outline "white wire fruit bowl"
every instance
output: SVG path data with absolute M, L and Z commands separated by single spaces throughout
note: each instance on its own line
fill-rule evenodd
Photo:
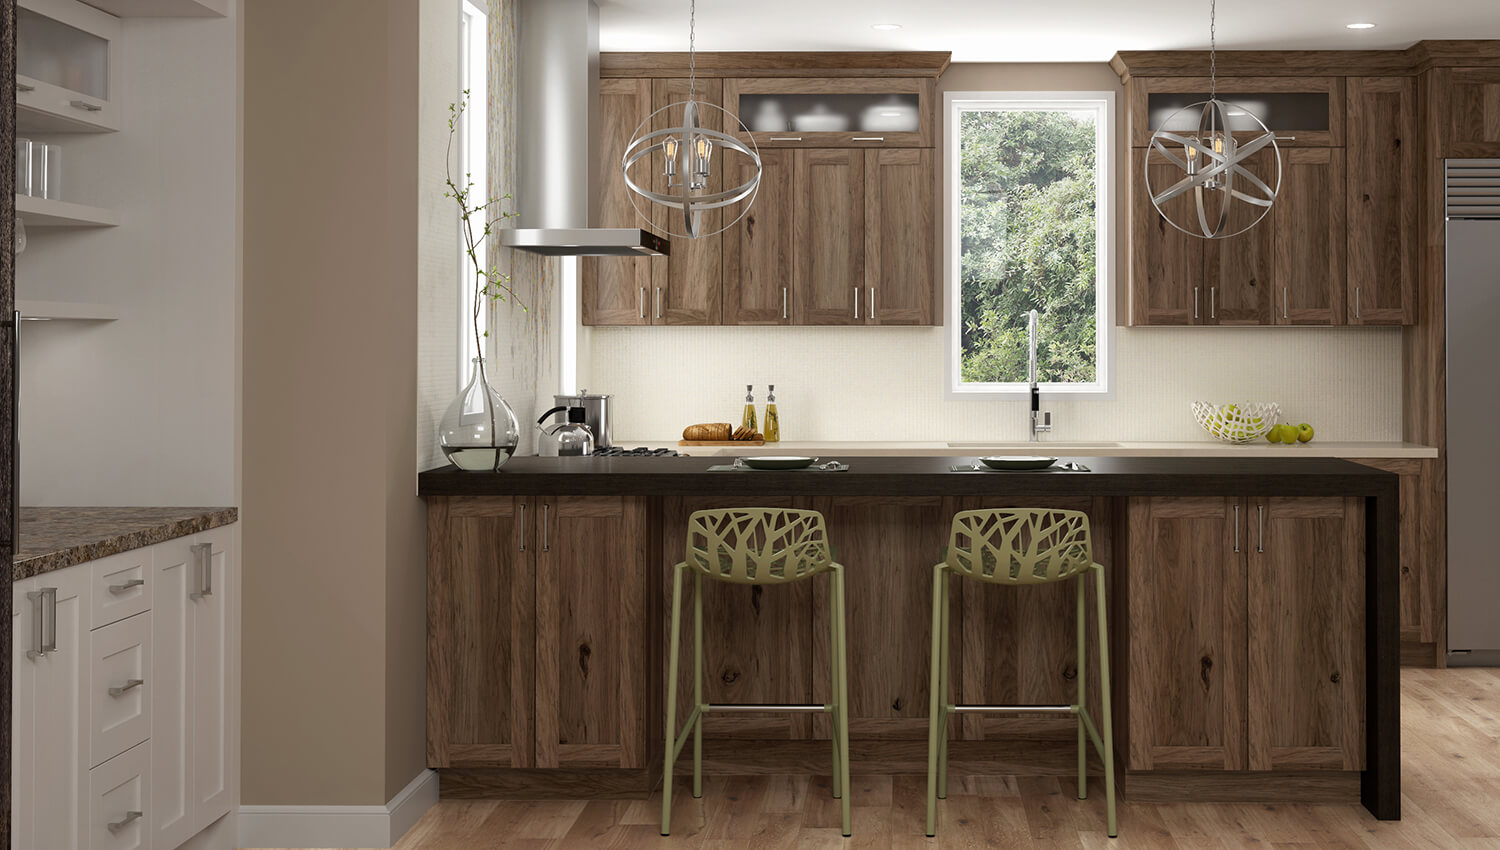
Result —
M 1280 419 L 1280 409 L 1278 403 L 1242 403 L 1221 405 L 1200 401 L 1192 402 L 1192 409 L 1196 420 L 1209 434 L 1223 441 L 1241 445 L 1263 437 Z

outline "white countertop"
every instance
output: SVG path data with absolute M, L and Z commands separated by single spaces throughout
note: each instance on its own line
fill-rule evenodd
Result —
M 1034 443 L 997 441 L 993 443 L 970 441 L 952 444 L 939 441 L 846 442 L 830 441 L 785 441 L 758 446 L 679 446 L 676 440 L 644 440 L 618 439 L 614 444 L 627 448 L 642 446 L 671 448 L 693 456 L 746 456 L 791 454 L 812 455 L 828 458 L 839 456 L 914 456 L 1049 455 L 1072 457 L 1107 456 L 1132 457 L 1327 457 L 1347 459 L 1372 458 L 1437 458 L 1438 449 L 1410 442 L 1340 442 L 1315 440 L 1294 445 L 1272 444 L 1262 440 L 1243 445 L 1212 441 L 1159 442 L 1094 442 L 1042 441 Z

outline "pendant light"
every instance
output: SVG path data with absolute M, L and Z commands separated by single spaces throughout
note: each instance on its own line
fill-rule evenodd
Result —
M 1210 98 L 1181 108 L 1172 114 L 1151 137 L 1145 173 L 1147 191 L 1157 212 L 1172 226 L 1190 235 L 1207 239 L 1223 239 L 1242 233 L 1257 225 L 1270 210 L 1279 192 L 1282 168 L 1275 135 L 1248 109 L 1218 99 L 1216 83 L 1216 0 L 1211 0 Z M 1150 151 L 1155 151 L 1182 171 L 1180 178 L 1168 186 L 1153 185 Z M 1251 156 L 1269 146 L 1274 164 L 1274 178 L 1270 184 L 1244 166 Z M 1194 199 L 1191 221 L 1175 221 L 1162 206 L 1190 191 Z M 1258 131 L 1249 141 L 1237 141 L 1229 118 L 1239 118 L 1239 129 Z M 1180 125 L 1177 118 L 1197 116 L 1195 130 L 1178 132 L 1167 129 Z M 1254 215 L 1247 223 L 1239 218 L 1231 228 L 1231 213 L 1246 204 Z
M 696 0 L 690 2 L 689 91 L 687 101 L 674 102 L 650 114 L 637 128 L 622 157 L 621 170 L 633 208 L 646 226 L 677 238 L 697 238 L 721 232 L 736 224 L 751 208 L 762 174 L 762 161 L 752 139 L 748 146 L 731 134 L 706 128 L 701 124 L 707 111 L 718 111 L 724 128 L 738 128 L 749 134 L 738 118 L 720 107 L 696 100 L 695 49 Z M 712 174 L 712 157 L 716 148 L 743 156 L 754 168 L 753 177 L 738 186 L 717 192 L 709 191 Z M 704 232 L 702 213 L 732 205 L 748 198 L 737 217 L 712 232 Z M 658 227 L 636 198 L 671 209 L 667 227 Z M 667 189 L 660 193 L 649 188 L 652 170 L 661 175 Z M 671 125 L 664 129 L 647 132 L 649 127 L 660 122 Z M 738 169 L 725 168 L 726 175 Z

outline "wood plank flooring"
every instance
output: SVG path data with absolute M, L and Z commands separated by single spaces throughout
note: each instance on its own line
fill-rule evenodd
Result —
M 952 777 L 936 840 L 923 836 L 925 776 L 854 776 L 853 838 L 840 837 L 837 805 L 829 796 L 826 776 L 705 777 L 703 799 L 693 800 L 682 777 L 675 784 L 673 836 L 659 836 L 660 796 L 644 801 L 513 802 L 444 801 L 428 812 L 397 846 L 397 850 L 478 850 L 486 848 L 697 848 L 713 850 L 764 848 L 859 848 L 902 850 L 906 848 L 1092 848 L 1183 850 L 1202 848 L 1367 848 L 1469 850 L 1500 847 L 1500 669 L 1402 670 L 1403 746 L 1403 821 L 1379 822 L 1357 805 L 1178 804 L 1120 803 L 1118 840 L 1105 835 L 1102 785 L 1091 781 L 1089 800 L 1076 801 L 1071 780 L 1051 777 Z

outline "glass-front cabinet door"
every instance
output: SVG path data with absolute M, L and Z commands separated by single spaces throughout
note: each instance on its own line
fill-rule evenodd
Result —
M 935 83 L 932 79 L 914 78 L 746 78 L 724 80 L 726 108 L 742 122 L 735 135 L 760 147 L 932 147 L 932 111 Z
M 1246 140 L 1260 133 L 1251 114 L 1275 134 L 1280 147 L 1342 147 L 1344 143 L 1344 79 L 1337 77 L 1220 77 L 1217 82 L 1217 98 L 1231 105 L 1227 115 L 1237 138 Z M 1127 90 L 1132 147 L 1149 146 L 1152 133 L 1161 128 L 1189 132 L 1198 126 L 1199 111 L 1182 111 L 1184 107 L 1209 99 L 1212 84 L 1208 77 L 1146 77 L 1135 79 Z
M 18 129 L 23 132 L 106 132 L 120 129 L 115 55 L 120 33 L 120 19 L 74 0 L 18 0 L 16 11 L 16 40 Z

